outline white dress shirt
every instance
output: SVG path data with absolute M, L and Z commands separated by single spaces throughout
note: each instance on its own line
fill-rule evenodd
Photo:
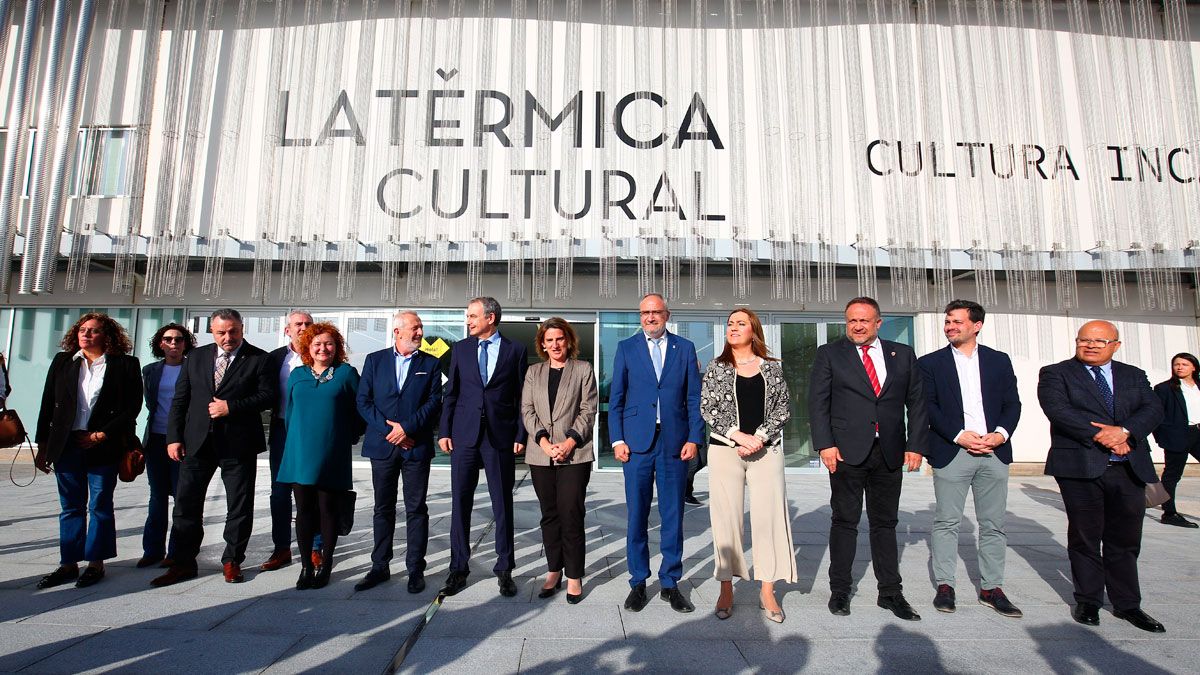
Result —
M 1181 381 L 1181 391 L 1183 395 L 1186 407 L 1187 416 L 1189 425 L 1195 425 L 1200 424 L 1200 388 L 1194 385 L 1190 385 L 1185 382 Z
M 960 388 L 964 418 L 964 426 L 954 438 L 955 443 L 965 431 L 971 431 L 981 436 L 988 435 L 988 431 L 983 401 L 979 360 L 980 349 L 977 347 L 968 355 L 958 348 L 951 346 Z M 997 426 L 994 431 L 1000 434 L 1007 442 L 1009 434 L 1004 428 Z
M 80 372 L 78 381 L 76 415 L 72 430 L 86 430 L 94 407 L 96 403 L 103 384 L 106 371 L 106 355 L 102 355 L 89 364 L 81 349 L 73 356 L 73 360 L 80 360 Z
M 880 387 L 884 386 L 887 376 L 887 368 L 881 340 L 877 337 L 868 347 L 868 353 L 872 360 Z M 859 358 L 863 361 L 865 369 L 865 359 L 863 359 L 862 345 L 854 345 Z

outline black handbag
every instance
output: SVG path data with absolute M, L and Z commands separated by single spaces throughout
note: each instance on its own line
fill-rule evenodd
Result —
M 352 490 L 348 490 L 339 494 L 338 499 L 338 532 L 339 536 L 345 536 L 349 535 L 353 528 L 356 497 L 356 492 Z

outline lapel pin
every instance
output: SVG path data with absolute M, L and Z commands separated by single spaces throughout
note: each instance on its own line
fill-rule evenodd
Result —
M 892 351 L 891 353 L 890 351 L 890 355 L 894 357 L 895 355 L 896 357 L 896 352 Z

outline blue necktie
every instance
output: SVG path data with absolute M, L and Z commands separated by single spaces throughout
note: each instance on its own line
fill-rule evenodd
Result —
M 653 349 L 652 347 L 653 364 L 656 375 L 656 379 L 661 380 L 661 377 L 663 369 L 663 357 L 661 347 L 662 338 L 657 339 L 651 339 Z
M 1099 366 L 1092 366 L 1090 369 L 1094 375 L 1097 387 L 1110 415 L 1115 415 L 1115 401 L 1113 393 Z M 1118 455 L 1114 453 L 1110 453 L 1110 461 L 1126 461 L 1127 457 Z
M 478 361 L 480 377 L 483 384 L 486 385 L 488 381 L 488 362 L 487 347 L 489 343 L 487 340 L 479 340 L 479 357 Z

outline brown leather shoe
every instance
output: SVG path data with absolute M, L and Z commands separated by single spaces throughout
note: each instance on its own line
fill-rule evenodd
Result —
M 322 552 L 314 550 L 311 554 L 311 560 L 314 568 L 320 567 L 322 563 Z
M 169 586 L 182 581 L 196 578 L 198 575 L 196 569 L 179 566 L 171 566 L 167 572 L 154 579 L 150 582 L 153 587 L 162 587 Z
M 228 583 L 240 583 L 245 580 L 239 565 L 233 562 L 225 562 L 223 568 L 224 580 Z
M 274 571 L 291 564 L 292 560 L 290 549 L 288 550 L 276 550 L 260 567 L 260 571 L 266 572 L 269 571 Z

